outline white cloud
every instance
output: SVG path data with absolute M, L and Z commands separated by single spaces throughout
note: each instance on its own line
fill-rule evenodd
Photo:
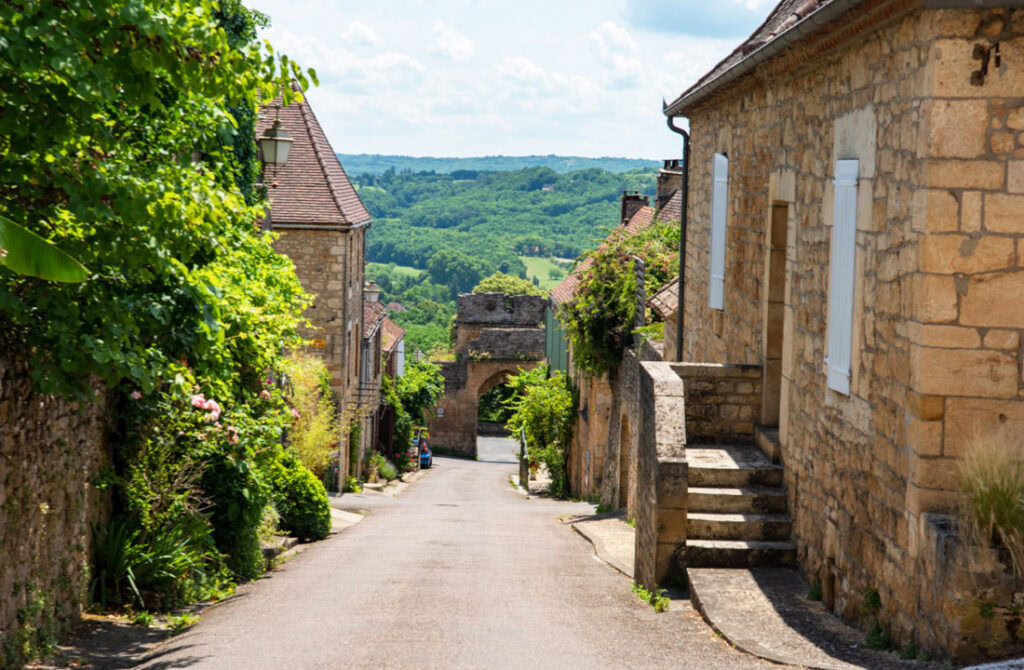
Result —
M 598 61 L 606 70 L 609 76 L 609 85 L 616 88 L 623 88 L 638 85 L 644 71 L 640 59 L 640 50 L 628 31 L 610 21 L 605 21 L 600 27 L 589 34 L 588 41 Z
M 435 51 L 456 62 L 468 61 L 475 54 L 475 46 L 472 40 L 452 28 L 440 20 L 436 20 L 433 25 L 433 31 L 435 35 L 434 46 Z
M 357 20 L 350 23 L 347 29 L 340 34 L 341 39 L 345 42 L 351 45 L 362 46 L 374 45 L 379 42 L 379 38 L 375 30 L 367 24 Z
M 503 58 L 494 68 L 497 78 L 498 94 L 505 98 L 508 104 L 528 112 L 543 115 L 571 114 L 576 115 L 599 111 L 603 94 L 602 89 L 589 79 L 580 75 L 570 75 L 546 70 L 525 56 Z

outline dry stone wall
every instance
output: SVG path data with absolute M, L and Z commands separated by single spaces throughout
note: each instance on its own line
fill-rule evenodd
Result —
M 16 660 L 17 652 L 37 643 L 39 636 L 50 638 L 74 622 L 85 604 L 93 525 L 106 519 L 109 509 L 107 496 L 93 484 L 110 464 L 107 441 L 109 408 L 104 388 L 97 385 L 98 400 L 84 405 L 33 392 L 25 364 L 0 355 L 0 665 Z
M 773 207 L 786 207 L 785 291 L 781 357 L 780 438 L 800 563 L 812 580 L 822 580 L 830 607 L 857 620 L 866 586 L 879 590 L 886 620 L 899 641 L 957 654 L 1000 646 L 979 644 L 959 623 L 967 611 L 936 594 L 923 569 L 927 513 L 950 508 L 955 499 L 956 465 L 971 431 L 1000 423 L 1024 427 L 1021 351 L 1024 225 L 1024 10 L 923 10 L 906 1 L 862 4 L 837 25 L 801 42 L 718 96 L 688 112 L 693 136 L 685 318 L 684 361 L 756 364 L 765 363 L 767 257 Z M 848 396 L 826 389 L 825 365 L 834 162 L 840 158 L 859 158 L 851 391 Z M 724 311 L 707 308 L 712 154 L 729 156 L 729 192 Z M 1002 62 L 979 81 L 975 48 L 992 49 L 998 41 Z

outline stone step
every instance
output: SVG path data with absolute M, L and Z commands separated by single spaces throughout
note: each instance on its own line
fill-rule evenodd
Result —
M 768 487 L 781 486 L 783 482 L 783 471 L 782 466 L 770 462 L 762 452 L 754 445 L 696 445 L 686 449 L 686 458 L 688 466 L 688 484 L 692 487 L 739 487 L 762 486 Z
M 779 463 L 781 459 L 781 447 L 779 437 L 779 428 L 775 426 L 755 426 L 755 444 L 772 463 Z
M 787 514 L 731 514 L 696 512 L 687 512 L 687 539 L 786 541 L 790 539 L 792 522 Z
M 744 541 L 728 540 L 688 539 L 686 545 L 686 564 L 688 568 L 709 567 L 721 567 L 726 568 L 777 565 L 791 565 L 795 563 L 796 555 L 795 543 L 788 541 Z
M 739 487 L 735 488 L 715 487 L 692 487 L 688 488 L 687 503 L 688 512 L 732 513 L 747 514 L 784 514 L 787 510 L 787 502 L 784 489 L 776 487 Z

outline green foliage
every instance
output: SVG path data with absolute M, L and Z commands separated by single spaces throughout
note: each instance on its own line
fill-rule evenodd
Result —
M 918 649 L 916 645 L 913 641 L 909 641 L 901 648 L 899 656 L 904 660 L 915 660 L 918 656 Z
M 428 273 L 434 284 L 447 285 L 450 296 L 453 300 L 457 295 L 470 292 L 472 288 L 486 273 L 487 267 L 484 261 L 452 249 L 441 249 L 431 257 L 426 267 Z
M 361 493 L 362 489 L 357 479 L 353 476 L 346 476 L 344 485 L 343 492 L 357 493 Z
M 435 405 L 444 392 L 444 379 L 437 364 L 427 361 L 407 361 L 403 376 L 395 380 L 385 374 L 383 379 L 382 398 L 383 403 L 395 409 L 394 443 L 401 448 L 408 448 L 412 441 L 415 426 L 425 424 L 427 420 L 426 412 Z
M 595 514 L 604 514 L 609 512 L 613 509 L 611 505 L 606 503 L 599 503 L 595 509 Z
M 574 156 L 559 156 L 553 155 L 464 157 L 460 158 L 446 157 L 418 157 L 395 155 L 365 154 L 337 154 L 349 175 L 370 174 L 379 175 L 389 171 L 400 173 L 411 172 L 433 172 L 452 175 L 453 179 L 476 179 L 480 171 L 517 170 L 528 168 L 545 167 L 560 173 L 592 168 L 599 168 L 606 171 L 616 173 L 645 168 L 658 168 L 658 162 L 644 159 L 617 158 L 611 157 L 594 158 Z
M 89 275 L 88 269 L 75 259 L 51 243 L 5 217 L 0 215 L 0 266 L 4 266 L 13 272 L 46 280 L 72 283 L 85 281 Z
M 568 497 L 569 485 L 566 463 L 568 449 L 576 413 L 576 399 L 569 385 L 569 380 L 559 371 L 555 371 L 549 378 L 547 365 L 542 365 L 530 371 L 522 372 L 509 378 L 508 385 L 513 388 L 515 395 L 509 402 L 514 411 L 506 425 L 507 429 L 517 435 L 524 431 L 531 458 L 546 465 L 552 480 L 549 492 L 556 497 Z
M 179 635 L 199 621 L 199 615 L 191 613 L 184 613 L 170 618 L 169 623 L 170 634 L 173 636 Z
M 261 544 L 270 542 L 276 536 L 280 534 L 280 529 L 281 517 L 275 506 L 272 502 L 265 507 L 262 519 L 257 532 L 258 538 Z
M 152 626 L 155 622 L 156 618 L 154 614 L 144 609 L 133 614 L 132 619 L 132 624 L 139 627 L 147 628 Z
M 335 398 L 330 386 L 330 374 L 321 358 L 307 353 L 293 352 L 286 360 L 284 368 L 290 382 L 288 401 L 297 415 L 287 434 L 287 445 L 314 475 L 323 480 L 332 453 L 337 449 L 340 431 Z
M 291 97 L 290 79 L 306 84 L 306 77 L 287 57 L 270 54 L 254 42 L 233 47 L 213 16 L 216 6 L 209 0 L 187 5 L 158 0 L 86 0 L 74 3 L 0 4 L 0 34 L 5 36 L 0 62 L 0 124 L 0 214 L 53 243 L 91 269 L 93 280 L 76 284 L 58 284 L 0 272 L 0 329 L 6 346 L 29 342 L 20 352 L 31 360 L 34 380 L 39 391 L 81 396 L 88 393 L 88 376 L 99 373 L 111 384 L 126 380 L 146 393 L 154 388 L 171 362 L 186 357 L 199 376 L 221 381 L 226 388 L 245 381 L 239 370 L 262 370 L 294 336 L 295 326 L 306 299 L 287 259 L 277 255 L 253 223 L 261 216 L 259 206 L 248 206 L 238 190 L 232 146 L 238 133 L 228 108 L 284 91 Z M 46 119 L 45 123 L 24 123 L 29 118 Z
M 182 515 L 144 532 L 136 518 L 114 517 L 105 528 L 95 527 L 93 533 L 93 578 L 89 588 L 92 600 L 104 606 L 126 604 L 165 610 L 202 596 L 208 586 L 220 576 L 220 558 L 214 547 L 208 522 L 202 517 Z
M 632 237 L 622 234 L 618 228 L 608 242 L 591 252 L 592 265 L 583 272 L 577 292 L 577 298 L 559 311 L 559 318 L 565 326 L 576 364 L 580 369 L 597 374 L 603 373 L 618 364 L 626 347 L 630 343 L 636 311 L 636 276 L 632 256 L 640 257 L 646 264 L 644 282 L 645 295 L 649 296 L 674 277 L 678 255 L 679 232 L 677 223 L 657 221 L 648 228 Z
M 372 471 L 375 471 L 378 477 L 386 481 L 391 481 L 398 478 L 398 474 L 397 469 L 388 459 L 375 450 L 371 455 L 369 460 Z
M 640 583 L 634 581 L 632 587 L 633 592 L 644 602 L 652 606 L 656 613 L 661 613 L 668 610 L 670 602 L 669 598 L 665 595 L 666 589 L 660 588 L 656 588 L 652 591 L 650 591 Z
M 270 478 L 273 495 L 274 504 L 280 516 L 280 527 L 301 539 L 314 541 L 326 538 L 330 531 L 331 525 L 330 508 L 326 492 L 321 481 L 314 476 L 294 455 L 286 453 L 270 468 Z
M 478 404 L 478 421 L 506 424 L 511 417 L 513 411 L 509 404 L 515 395 L 515 390 L 506 384 L 501 384 L 494 387 L 480 397 Z
M 984 546 L 1004 547 L 1008 553 L 1018 581 L 1024 583 L 1024 446 L 1019 437 L 1005 430 L 974 436 L 966 446 L 966 455 L 960 467 L 960 483 L 964 496 L 961 508 L 961 516 L 968 540 Z
M 807 599 L 810 601 L 821 601 L 823 597 L 822 586 L 821 581 L 815 580 L 809 587 L 807 595 Z
M 887 627 L 882 623 L 876 620 L 872 624 L 865 638 L 865 646 L 873 650 L 886 651 L 893 648 L 893 641 L 890 633 Z
M 497 272 L 480 281 L 472 290 L 473 293 L 503 293 L 509 295 L 543 295 L 544 293 L 531 282 L 521 278 L 501 272 Z

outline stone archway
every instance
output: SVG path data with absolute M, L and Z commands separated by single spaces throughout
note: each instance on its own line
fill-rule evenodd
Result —
M 520 371 L 534 369 L 544 357 L 544 333 L 543 324 L 545 299 L 538 296 L 508 296 L 504 294 L 465 294 L 459 296 L 457 303 L 455 361 L 439 363 L 445 378 L 445 393 L 429 423 L 431 444 L 471 457 L 476 457 L 477 419 L 480 396 Z

